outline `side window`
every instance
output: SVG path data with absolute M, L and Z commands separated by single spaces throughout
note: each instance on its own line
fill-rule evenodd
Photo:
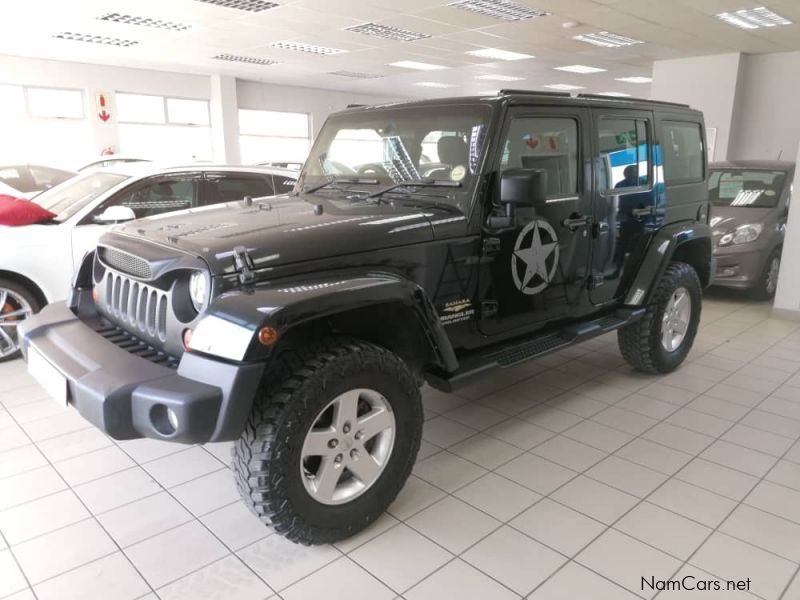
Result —
M 121 193 L 94 211 L 98 214 L 110 206 L 125 206 L 132 209 L 138 218 L 143 218 L 158 215 L 163 213 L 197 207 L 197 180 L 188 178 L 180 179 L 164 179 L 150 181 L 131 190 Z
M 669 184 L 699 182 L 704 180 L 704 151 L 700 125 L 695 123 L 665 122 L 662 126 L 662 133 L 660 141 L 663 155 L 665 182 Z
M 246 195 L 254 198 L 275 195 L 271 176 L 253 175 L 231 175 L 227 176 L 213 177 L 209 179 L 209 188 L 210 194 L 208 203 L 211 204 L 242 200 Z
M 276 194 L 283 194 L 291 192 L 296 184 L 297 180 L 296 178 L 280 175 L 274 175 L 273 178 L 274 185 Z
M 606 190 L 643 187 L 650 185 L 650 141 L 648 133 L 648 122 L 640 119 L 626 119 L 600 118 L 598 126 L 599 141 L 598 187 L 601 191 Z
M 513 118 L 503 148 L 500 169 L 531 168 L 543 170 L 546 174 L 546 188 L 548 197 L 558 197 L 576 194 L 578 190 L 579 153 L 578 124 L 575 119 L 567 118 L 532 117 Z

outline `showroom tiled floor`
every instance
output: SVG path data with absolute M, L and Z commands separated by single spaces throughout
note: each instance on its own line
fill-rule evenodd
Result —
M 425 390 L 426 422 L 423 447 L 414 474 L 389 512 L 364 533 L 335 546 L 308 548 L 294 545 L 269 532 L 238 502 L 228 469 L 229 444 L 189 447 L 144 440 L 115 443 L 87 425 L 75 412 L 58 407 L 30 380 L 20 361 L 0 366 L 0 599 L 237 599 L 442 599 L 624 600 L 638 598 L 799 599 L 800 585 L 800 324 L 769 319 L 769 307 L 715 294 L 705 302 L 701 332 L 688 361 L 677 373 L 662 377 L 638 376 L 622 362 L 611 335 L 513 369 L 495 373 L 453 396 Z M 686 575 L 702 580 L 751 578 L 751 592 L 643 592 L 640 578 L 670 579 Z

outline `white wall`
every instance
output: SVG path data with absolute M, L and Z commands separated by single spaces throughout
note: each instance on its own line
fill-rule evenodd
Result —
M 240 108 L 251 109 L 264 109 L 293 112 L 308 112 L 311 116 L 312 135 L 316 136 L 326 117 L 331 113 L 345 108 L 349 104 L 378 104 L 397 101 L 401 98 L 394 98 L 355 94 L 344 92 L 311 88 L 285 86 L 244 80 L 238 80 L 237 85 L 238 104 Z
M 794 160 L 800 137 L 800 52 L 779 53 L 743 56 L 742 79 L 734 117 L 735 124 L 729 156 L 732 159 L 777 159 L 780 153 L 783 160 Z
M 651 95 L 652 99 L 684 103 L 704 112 L 706 128 L 717 128 L 715 152 L 711 160 L 725 160 L 728 154 L 731 135 L 734 125 L 741 58 L 739 53 L 726 54 L 660 61 L 654 63 Z

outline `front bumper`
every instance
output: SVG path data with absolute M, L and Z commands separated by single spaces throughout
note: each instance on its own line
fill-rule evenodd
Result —
M 80 319 L 64 302 L 48 305 L 21 327 L 22 351 L 26 358 L 32 348 L 66 378 L 68 404 L 74 407 L 87 420 L 113 438 L 122 440 L 145 437 L 185 443 L 201 443 L 236 439 L 244 428 L 263 370 L 263 364 L 233 364 L 189 353 L 184 354 L 176 371 L 131 354 L 101 336 L 89 323 L 98 315 L 81 313 Z M 172 412 L 172 419 L 165 419 L 167 408 Z
M 713 285 L 718 286 L 742 289 L 748 289 L 757 285 L 763 272 L 768 257 L 771 249 L 767 248 L 730 247 L 723 250 L 717 249 L 714 255 L 716 259 L 716 267 L 713 280 Z

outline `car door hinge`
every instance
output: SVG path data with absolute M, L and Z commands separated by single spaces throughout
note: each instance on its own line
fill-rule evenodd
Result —
M 244 246 L 238 246 L 233 249 L 234 266 L 238 274 L 239 279 L 242 284 L 248 284 L 253 282 L 255 278 L 254 271 L 253 273 L 254 265 L 253 260 Z
M 482 301 L 480 307 L 480 318 L 485 319 L 490 318 L 494 316 L 498 313 L 499 307 L 498 302 L 493 300 L 488 300 L 486 301 Z
M 487 237 L 483 239 L 483 249 L 482 247 L 483 256 L 495 256 L 500 252 L 501 248 L 501 243 L 499 238 L 493 237 Z

